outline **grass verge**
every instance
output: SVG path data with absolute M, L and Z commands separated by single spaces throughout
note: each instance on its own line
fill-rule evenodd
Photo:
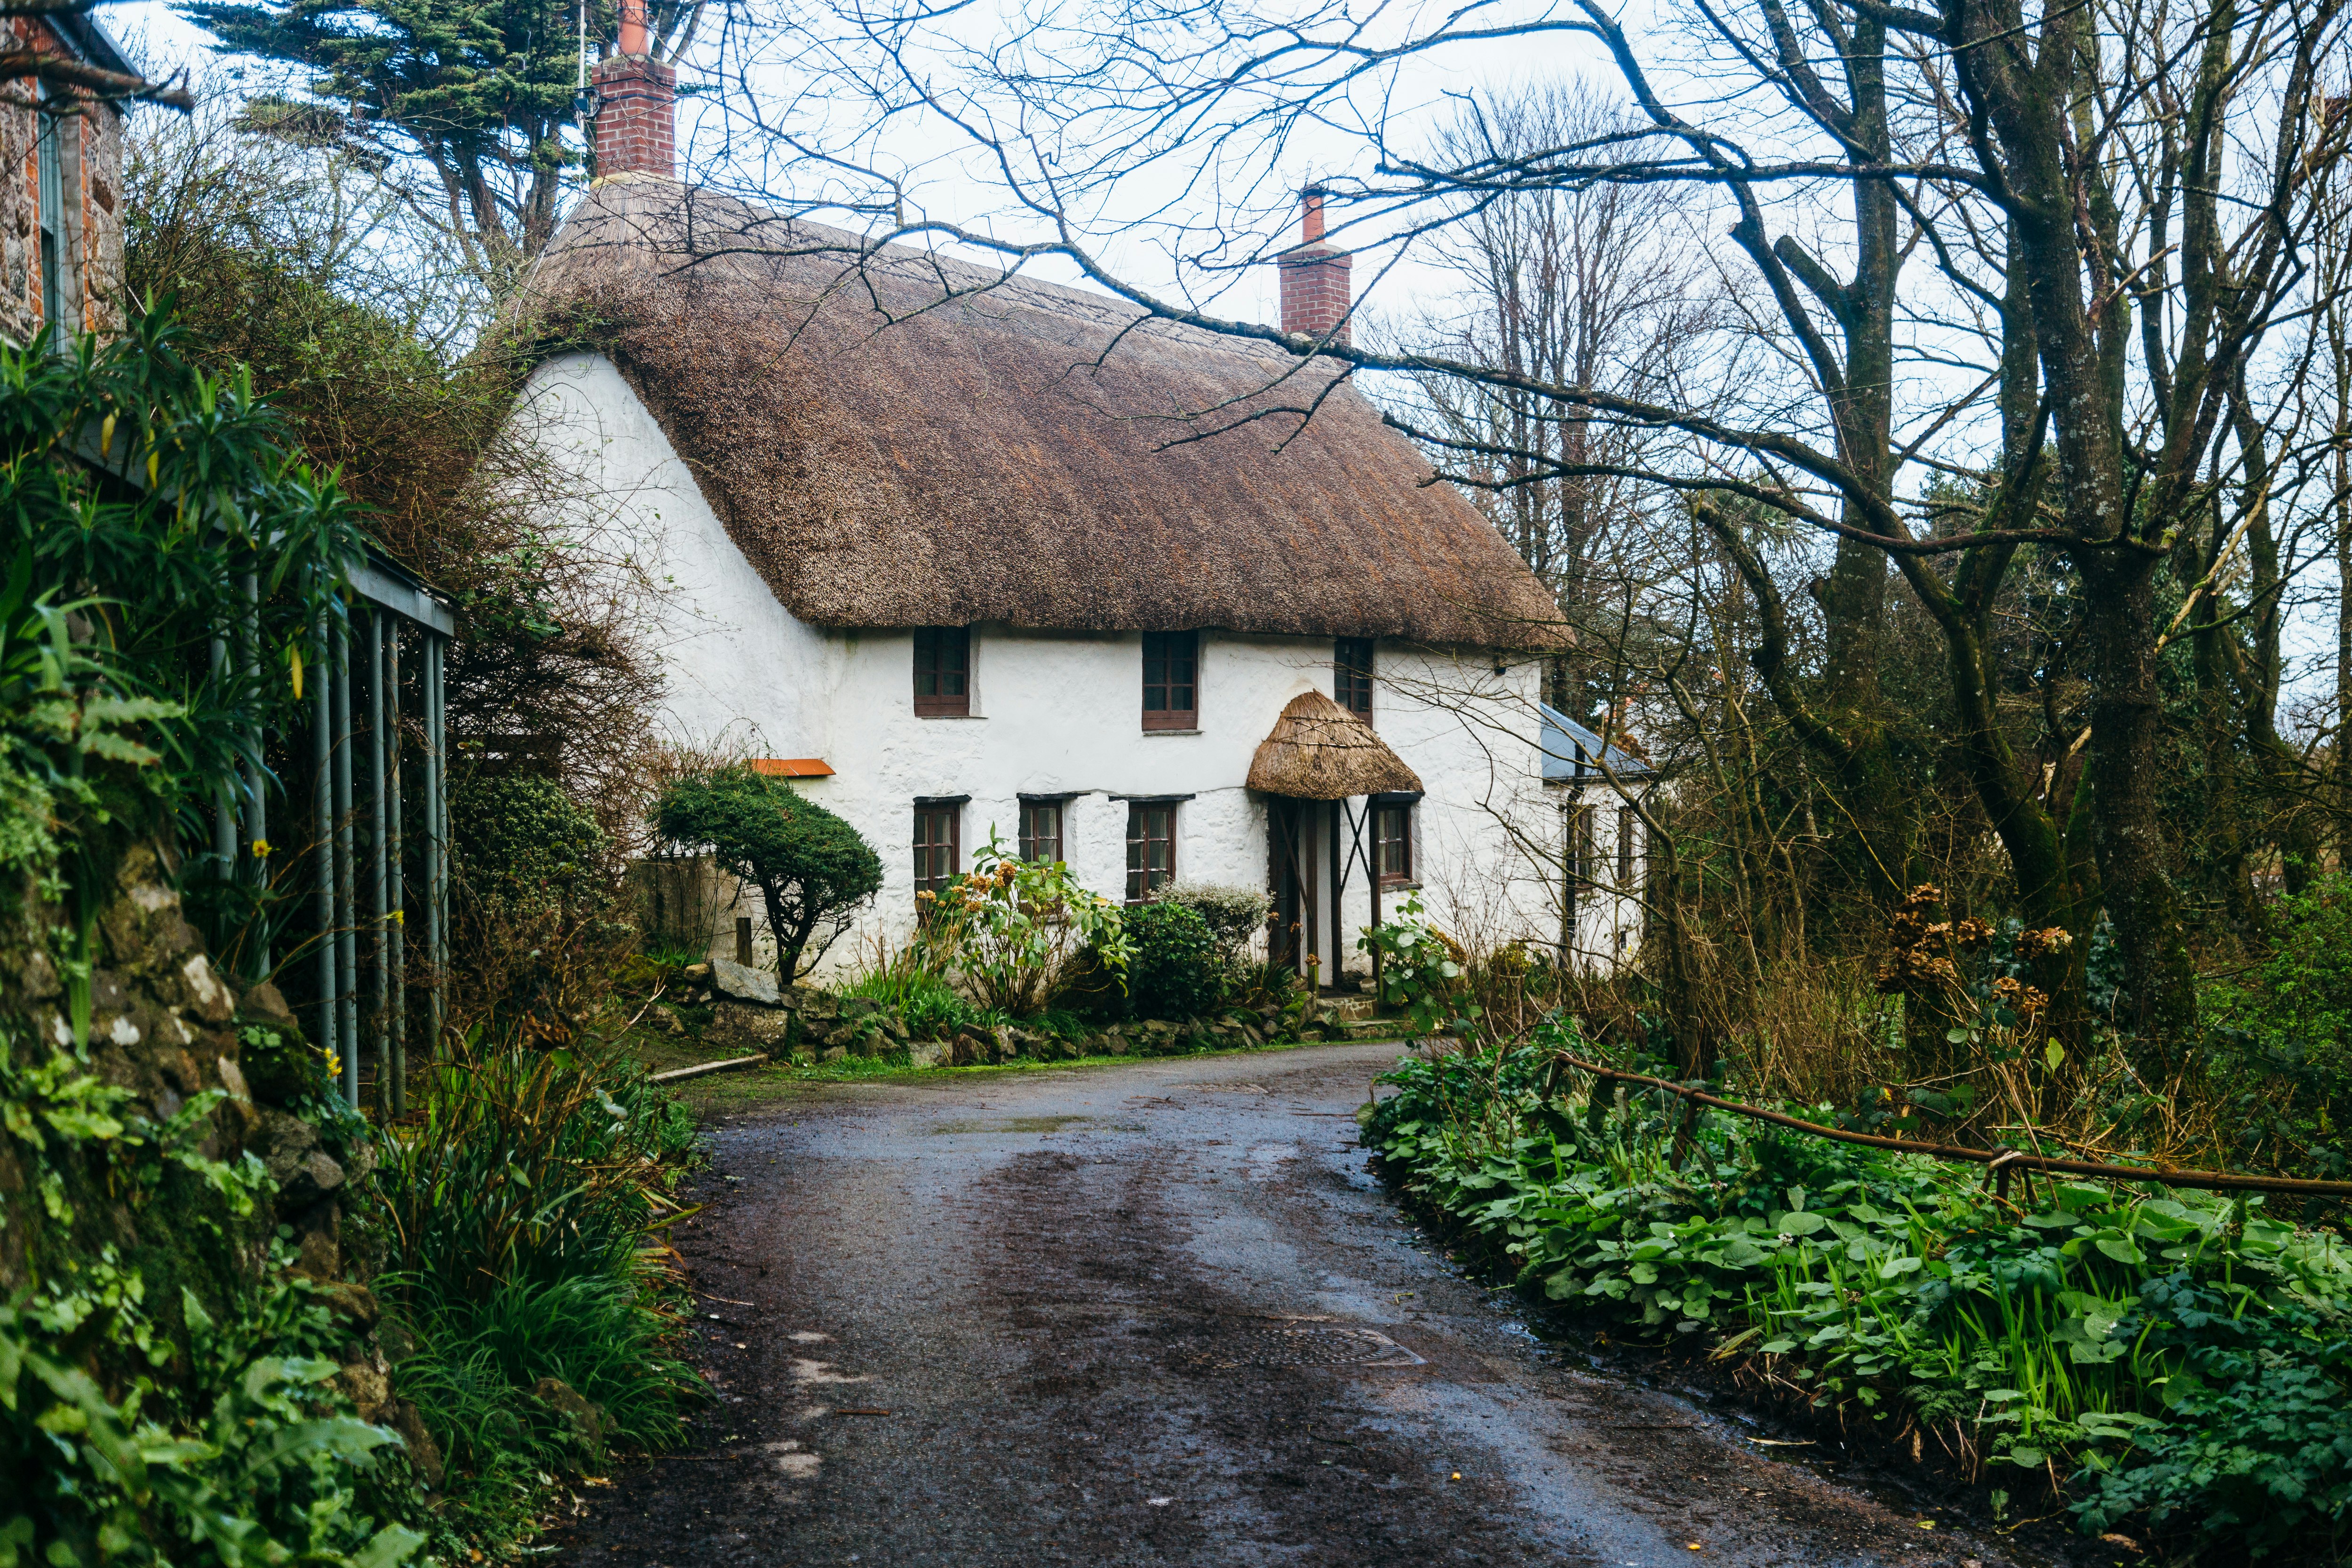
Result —
M 1252 1047 L 1195 1051 L 1160 1056 L 1094 1055 L 1049 1061 L 1024 1058 L 1003 1063 L 951 1068 L 916 1068 L 887 1057 L 849 1057 L 829 1063 L 803 1066 L 777 1062 L 681 1081 L 668 1087 L 681 1105 L 701 1120 L 754 1110 L 770 1102 L 786 1100 L 813 1085 L 856 1083 L 942 1083 L 977 1078 L 1274 1054 L 1334 1043 L 1318 1041 L 1286 1041 Z M 667 1041 L 653 1041 L 633 1048 L 632 1054 L 646 1071 L 658 1071 L 714 1058 L 695 1049 Z

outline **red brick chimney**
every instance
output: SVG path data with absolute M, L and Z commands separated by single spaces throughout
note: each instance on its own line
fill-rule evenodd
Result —
M 675 138 L 676 71 L 653 57 L 645 0 L 624 0 L 616 53 L 597 64 L 593 78 L 597 105 L 594 121 L 594 174 L 600 179 L 624 174 L 653 174 L 665 179 L 676 179 Z
M 1281 321 L 1283 331 L 1346 344 L 1349 341 L 1347 320 L 1352 302 L 1349 254 L 1324 242 L 1324 191 L 1320 185 L 1310 185 L 1302 193 L 1302 244 L 1277 258 L 1280 283 Z

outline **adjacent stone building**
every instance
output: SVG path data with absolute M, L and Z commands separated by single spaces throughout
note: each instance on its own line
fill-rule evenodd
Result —
M 22 344 L 53 321 L 73 331 L 108 331 L 123 320 L 121 168 L 124 110 L 112 104 L 82 102 L 54 115 L 33 106 L 38 100 L 56 101 L 36 79 L 17 79 L 0 97 L 0 337 Z M 101 26 L 87 13 L 61 12 L 44 16 L 0 17 L 0 35 L 9 48 L 61 54 L 104 71 L 130 77 L 136 74 Z

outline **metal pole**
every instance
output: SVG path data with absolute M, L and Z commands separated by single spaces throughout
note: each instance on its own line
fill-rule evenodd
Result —
M 353 835 L 353 769 L 351 696 L 352 665 L 348 623 L 333 629 L 334 710 L 336 742 L 333 756 L 334 851 L 338 965 L 338 1035 L 346 1047 L 345 1098 L 352 1109 L 360 1108 L 360 1084 L 357 977 L 357 911 Z
M 385 637 L 386 793 L 390 921 L 387 932 L 390 1000 L 390 1048 L 393 1083 L 393 1116 L 404 1115 L 406 1109 L 404 887 L 399 659 L 400 623 L 391 623 Z
M 220 863 L 219 873 L 225 880 L 235 876 L 236 862 L 235 786 L 230 779 L 222 779 L 215 804 L 214 852 Z M 216 636 L 210 640 L 209 672 L 216 691 L 225 686 L 228 664 L 227 644 L 224 637 Z
M 331 1058 L 337 1048 L 337 966 L 335 957 L 335 918 L 332 782 L 332 674 L 327 617 L 322 614 L 317 621 L 316 662 L 311 673 L 314 697 L 312 728 L 315 775 L 313 796 L 314 854 L 317 869 L 315 909 L 319 946 L 319 1005 L 318 1047 Z
M 428 1018 L 432 1051 L 436 1060 L 441 1053 L 445 1019 L 446 921 L 447 881 L 446 849 L 446 779 L 444 679 L 446 640 L 428 632 L 425 641 L 425 822 L 427 837 L 427 963 L 430 973 Z
M 386 777 L 384 649 L 385 615 L 380 608 L 371 608 L 368 617 L 368 651 L 369 798 L 372 918 L 372 1026 L 377 1040 L 379 1074 L 378 1100 L 383 1115 L 390 1117 L 394 1097 L 388 1035 L 388 890 L 386 852 Z
M 258 721 L 248 731 L 249 753 L 244 763 L 247 844 L 254 858 L 252 874 L 259 888 L 267 889 L 270 879 L 267 854 L 267 818 L 265 778 L 264 733 Z M 242 578 L 247 612 L 242 632 L 243 652 L 248 679 L 257 691 L 260 682 L 257 576 L 249 570 Z M 265 978 L 273 971 L 269 946 L 265 937 L 256 952 L 252 973 Z

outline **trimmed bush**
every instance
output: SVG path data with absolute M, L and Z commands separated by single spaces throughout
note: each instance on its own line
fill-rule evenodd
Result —
M 679 847 L 708 846 L 723 870 L 761 889 L 777 952 L 779 979 L 787 985 L 816 963 L 882 885 L 881 862 L 873 848 L 847 822 L 781 782 L 740 764 L 674 782 L 656 803 L 654 822 L 663 837 Z
M 1181 880 L 1165 885 L 1154 897 L 1153 902 L 1175 904 L 1187 908 L 1201 917 L 1229 966 L 1238 969 L 1247 963 L 1249 944 L 1266 923 L 1272 903 L 1265 890 L 1240 885 Z
M 450 805 L 455 857 L 462 884 L 487 915 L 510 922 L 579 911 L 602 902 L 609 894 L 605 878 L 610 842 L 591 814 L 551 780 L 542 777 L 475 774 L 453 780 Z
M 1128 964 L 1128 1012 L 1138 1017 L 1180 1019 L 1196 1016 L 1213 1008 L 1223 997 L 1223 965 L 1218 943 L 1207 922 L 1192 909 L 1177 902 L 1152 902 L 1129 910 L 1124 926 L 1134 949 Z

